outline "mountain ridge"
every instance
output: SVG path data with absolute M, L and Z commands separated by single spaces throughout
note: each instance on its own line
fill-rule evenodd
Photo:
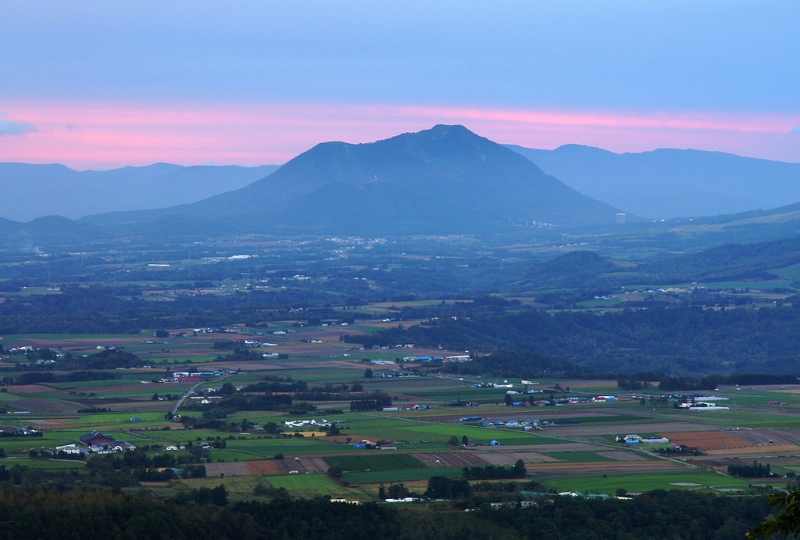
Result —
M 127 166 L 107 171 L 78 171 L 61 164 L 34 164 L 7 162 L 0 164 L 0 189 L 7 201 L 36 201 L 36 204 L 6 204 L 0 212 L 3 218 L 23 222 L 50 215 L 59 215 L 73 219 L 110 210 L 140 210 L 160 208 L 177 202 L 190 203 L 235 188 L 241 187 L 271 174 L 278 167 L 273 165 L 254 167 L 224 166 L 195 166 L 187 167 L 165 163 L 157 163 L 142 167 Z
M 783 206 L 790 202 L 800 201 L 800 163 L 780 162 L 740 156 L 729 153 L 688 149 L 662 148 L 647 152 L 619 154 L 594 147 L 571 144 L 551 150 L 531 149 L 516 145 L 505 146 L 530 159 L 547 173 L 553 175 L 580 192 L 638 215 L 653 219 L 725 215 Z

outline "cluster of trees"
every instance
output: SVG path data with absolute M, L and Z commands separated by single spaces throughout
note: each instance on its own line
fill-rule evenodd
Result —
M 247 394 L 237 393 L 235 394 L 215 401 L 207 404 L 198 403 L 187 406 L 184 410 L 202 411 L 204 419 L 225 419 L 228 415 L 241 411 L 261 410 L 268 411 L 280 411 L 287 410 L 293 403 L 292 396 L 287 394 Z
M 353 399 L 355 393 L 360 398 L 363 391 L 363 385 L 360 383 L 347 384 L 343 383 L 335 385 L 329 383 L 322 387 L 313 387 L 305 392 L 297 392 L 294 398 L 309 401 L 343 401 Z
M 469 498 L 472 494 L 472 490 L 469 482 L 464 478 L 456 478 L 454 479 L 441 476 L 432 476 L 429 480 L 425 496 L 432 499 L 451 499 L 449 500 Z
M 488 480 L 503 479 L 524 478 L 526 473 L 526 468 L 523 461 L 520 459 L 512 466 L 498 466 L 492 465 L 482 466 L 464 467 L 462 473 L 464 477 L 469 480 Z
M 379 391 L 375 391 L 362 398 L 353 400 L 350 402 L 350 411 L 369 411 L 380 410 L 384 407 L 392 405 L 392 397 L 387 393 Z
M 108 454 L 91 457 L 87 462 L 87 468 L 90 477 L 99 479 L 98 484 L 110 486 L 118 485 L 125 486 L 130 486 L 142 481 L 169 481 L 175 476 L 173 469 L 180 469 L 180 475 L 185 478 L 205 477 L 206 468 L 202 465 L 194 465 L 203 459 L 199 452 L 201 448 L 197 448 L 198 452 L 192 452 L 188 455 L 180 455 L 176 457 L 168 453 L 158 454 L 150 457 L 140 449 L 126 451 L 122 455 Z
M 106 380 L 112 380 L 118 378 L 118 375 L 109 372 L 97 371 L 80 370 L 62 374 L 57 374 L 50 372 L 30 372 L 24 373 L 16 377 L 3 377 L 1 382 L 5 385 L 26 385 L 46 383 L 55 383 Z
M 762 478 L 776 476 L 771 470 L 770 464 L 768 463 L 764 465 L 754 460 L 750 465 L 742 465 L 732 464 L 727 467 L 727 471 L 729 475 L 750 478 Z
M 653 450 L 657 453 L 662 455 L 666 455 L 683 454 L 690 453 L 693 455 L 705 455 L 702 451 L 696 448 L 695 449 L 691 449 L 685 445 L 681 445 L 677 447 L 661 448 Z
M 129 292 L 129 287 L 98 286 L 92 287 L 62 286 L 60 295 L 37 295 L 22 297 L 9 297 L 0 306 L 0 334 L 54 333 L 115 334 L 134 334 L 149 328 L 178 328 L 221 327 L 233 320 L 240 320 L 249 326 L 263 326 L 267 321 L 285 319 L 291 307 L 309 305 L 340 303 L 340 296 L 330 291 L 298 289 L 294 288 L 268 292 L 256 290 L 232 295 L 179 295 L 170 303 L 149 302 L 142 298 L 140 288 Z M 143 281 L 153 280 L 153 275 L 143 275 Z M 135 279 L 133 275 L 128 275 L 127 279 Z M 102 281 L 102 275 L 94 278 Z M 109 276 L 108 283 L 114 280 Z
M 283 378 L 275 376 L 264 376 L 262 381 L 248 385 L 242 388 L 242 392 L 306 392 L 308 389 L 308 385 L 305 381 L 295 380 L 291 378 Z

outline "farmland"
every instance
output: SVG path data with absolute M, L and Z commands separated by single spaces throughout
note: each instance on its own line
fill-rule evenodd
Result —
M 729 464 L 766 462 L 783 475 L 800 469 L 800 386 L 792 382 L 757 385 L 719 382 L 713 392 L 729 410 L 678 410 L 674 392 L 660 392 L 656 381 L 642 380 L 638 390 L 621 390 L 617 379 L 596 367 L 628 373 L 650 362 L 661 371 L 684 373 L 694 353 L 745 354 L 725 347 L 692 348 L 706 338 L 688 335 L 691 347 L 665 355 L 634 342 L 638 333 L 656 336 L 666 348 L 673 341 L 661 328 L 684 331 L 703 324 L 708 332 L 733 324 L 731 332 L 744 332 L 757 309 L 759 330 L 793 327 L 795 311 L 777 306 L 790 295 L 770 291 L 789 282 L 716 279 L 714 287 L 747 288 L 748 310 L 721 310 L 716 303 L 742 299 L 743 292 L 693 290 L 692 298 L 705 303 L 703 311 L 681 304 L 692 287 L 681 281 L 682 292 L 665 292 L 653 283 L 598 296 L 559 286 L 529 292 L 528 266 L 573 250 L 554 247 L 547 241 L 490 245 L 471 238 L 406 239 L 395 253 L 382 242 L 355 239 L 284 241 L 251 238 L 191 245 L 185 253 L 162 246 L 115 247 L 126 254 L 125 263 L 98 247 L 87 266 L 82 255 L 62 254 L 64 264 L 37 279 L 57 277 L 63 285 L 12 285 L 37 266 L 20 257 L 0 268 L 4 332 L 0 362 L 0 417 L 2 465 L 49 475 L 52 482 L 117 483 L 129 492 L 144 489 L 163 498 L 224 484 L 234 500 L 281 496 L 310 497 L 318 495 L 362 501 L 377 500 L 381 487 L 423 494 L 431 477 L 460 478 L 465 468 L 498 472 L 522 463 L 527 472 L 514 489 L 569 490 L 615 494 L 615 490 L 696 489 L 720 493 L 741 488 L 757 494 L 759 484 L 784 485 L 788 479 L 764 478 L 755 483 L 727 476 Z M 97 472 L 104 455 L 59 454 L 59 446 L 75 452 L 87 448 L 80 440 L 97 430 L 121 449 L 107 458 L 122 460 L 124 443 L 136 448 L 134 465 Z M 232 249 L 253 258 L 206 258 Z M 614 312 L 623 330 L 602 330 Z M 779 341 L 768 345 L 780 351 L 792 350 L 792 344 Z M 669 305 L 663 316 L 644 307 Z M 497 349 L 508 346 L 518 349 L 503 356 Z M 779 276 L 789 281 L 794 268 Z M 489 478 L 500 485 L 509 478 Z
M 748 490 L 746 481 L 724 475 L 727 464 L 754 458 L 788 471 L 800 469 L 800 437 L 793 411 L 800 403 L 800 386 L 721 390 L 714 395 L 730 400 L 730 410 L 699 413 L 641 405 L 642 398 L 616 389 L 613 381 L 537 380 L 540 387 L 570 387 L 570 396 L 618 395 L 618 401 L 605 403 L 580 402 L 558 407 L 506 407 L 503 388 L 472 387 L 485 379 L 450 377 L 424 370 L 411 377 L 375 377 L 397 373 L 395 365 L 367 363 L 363 350 L 342 354 L 346 347 L 332 339 L 322 339 L 301 356 L 294 347 L 299 338 L 293 335 L 271 349 L 278 352 L 293 351 L 288 359 L 203 362 L 203 368 L 218 373 L 199 381 L 159 383 L 170 370 L 157 366 L 108 371 L 114 378 L 94 381 L 44 383 L 3 387 L 0 402 L 7 411 L 2 423 L 9 429 L 34 428 L 41 436 L 20 435 L 1 438 L 5 466 L 22 465 L 42 470 L 83 470 L 83 461 L 56 461 L 34 456 L 31 451 L 78 443 L 78 437 L 94 430 L 145 449 L 146 455 L 190 456 L 195 445 L 208 444 L 204 480 L 175 478 L 167 487 L 147 487 L 160 495 L 194 486 L 224 483 L 234 497 L 249 498 L 258 482 L 302 496 L 326 495 L 357 500 L 374 500 L 381 484 L 403 483 L 421 487 L 431 476 L 458 477 L 464 467 L 510 466 L 521 460 L 528 470 L 527 477 L 547 489 L 613 493 L 618 489 L 636 492 L 652 489 Z M 303 414 L 263 410 L 229 411 L 225 428 L 201 428 L 167 418 L 183 395 L 187 398 L 176 412 L 184 416 L 199 415 L 224 384 L 235 390 L 270 379 L 308 382 L 308 386 L 327 386 L 331 395 L 313 403 L 316 409 Z M 128 350 L 143 340 L 129 336 L 49 336 L 17 336 L 18 343 L 45 343 L 60 350 L 90 350 L 96 344 L 112 342 Z M 169 351 L 190 350 L 201 357 L 213 357 L 213 339 L 187 335 L 169 338 Z M 349 411 L 351 399 L 377 391 L 391 397 L 397 411 Z M 631 434 L 667 437 L 668 445 L 619 444 L 614 437 Z M 286 421 L 322 419 L 337 426 L 337 434 L 311 422 L 301 429 L 284 428 Z M 673 444 L 687 448 L 686 455 L 654 453 Z M 358 384 L 360 389 L 345 396 L 334 391 L 337 386 Z M 543 429 L 526 431 L 521 423 L 536 421 Z M 187 369 L 197 363 L 185 359 L 171 370 Z M 452 406 L 453 399 L 481 404 L 474 407 Z M 314 335 L 332 338 L 333 330 L 318 330 Z M 778 408 L 768 405 L 777 398 L 786 404 Z M 366 365 L 373 370 L 373 378 L 364 378 Z M 519 379 L 506 383 L 524 390 Z M 480 421 L 462 422 L 463 417 L 480 417 Z M 342 471 L 338 477 L 328 473 L 335 469 Z

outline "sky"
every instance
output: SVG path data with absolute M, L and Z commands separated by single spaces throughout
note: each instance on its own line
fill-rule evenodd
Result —
M 323 141 L 369 142 L 441 124 L 460 124 L 497 142 L 549 149 L 566 144 L 583 144 L 620 152 L 637 152 L 666 147 L 709 150 L 800 163 L 800 1 L 548 1 L 366 1 L 354 0 L 109 2 L 0 0 L 0 161 L 62 163 L 79 170 L 168 162 L 179 164 L 280 164 Z

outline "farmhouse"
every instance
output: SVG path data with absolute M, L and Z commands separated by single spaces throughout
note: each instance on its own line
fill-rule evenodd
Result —
M 79 437 L 80 442 L 87 446 L 100 446 L 107 445 L 111 444 L 115 442 L 113 437 L 109 435 L 103 435 L 100 431 L 95 430 Z
M 108 453 L 120 453 L 129 450 L 135 450 L 136 446 L 130 443 L 126 442 L 115 441 L 113 437 L 109 435 L 105 435 L 95 430 L 79 437 L 80 442 L 86 446 L 86 449 L 81 449 L 82 454 L 88 452 L 101 454 Z

